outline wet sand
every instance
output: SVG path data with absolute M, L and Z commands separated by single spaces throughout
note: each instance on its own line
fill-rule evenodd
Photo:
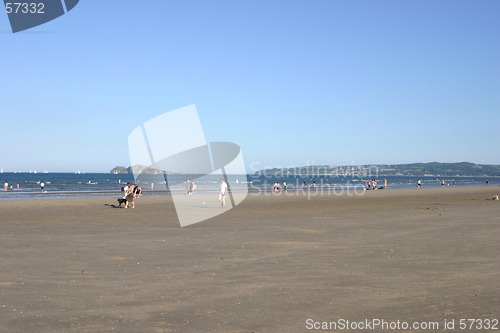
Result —
M 459 331 L 459 319 L 500 319 L 500 202 L 491 200 L 492 195 L 500 195 L 500 186 L 445 188 L 366 191 L 363 196 L 255 195 L 251 195 L 236 208 L 209 220 L 183 228 L 179 226 L 171 199 L 167 197 L 142 197 L 136 201 L 136 209 L 116 209 L 116 198 L 98 198 L 0 201 L 0 332 L 309 332 L 307 323 L 347 320 L 354 322 L 377 319 L 393 322 L 438 322 L 439 328 L 433 331 L 444 331 L 444 321 L 455 321 L 455 331 Z M 213 200 L 209 203 L 217 205 L 217 198 L 194 195 L 193 200 Z M 419 332 L 425 330 L 407 329 L 399 332 Z M 328 329 L 321 332 L 338 332 L 343 330 Z

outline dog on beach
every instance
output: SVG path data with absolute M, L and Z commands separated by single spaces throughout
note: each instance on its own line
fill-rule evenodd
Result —
M 117 200 L 119 204 L 118 208 L 119 207 L 120 209 L 122 204 L 126 204 L 126 199 L 120 198 L 117 199 Z
M 499 200 L 499 197 L 498 196 L 494 196 L 493 195 L 492 200 L 497 201 Z

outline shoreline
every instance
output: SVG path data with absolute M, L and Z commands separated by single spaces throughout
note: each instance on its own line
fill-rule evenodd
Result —
M 121 197 L 122 192 L 118 190 L 114 191 L 110 190 L 96 191 L 48 191 L 44 193 L 36 192 L 25 192 L 13 190 L 5 192 L 0 191 L 0 202 L 14 200 L 30 200 L 82 198 L 104 198 Z M 338 185 L 334 186 L 321 186 L 301 188 L 288 188 L 286 192 L 281 189 L 279 192 L 275 193 L 272 187 L 249 187 L 247 190 L 249 194 L 257 192 L 264 193 L 278 194 L 287 192 L 292 193 L 301 192 L 305 194 L 313 192 L 319 192 L 324 193 L 335 192 L 339 190 L 375 191 L 386 190 L 394 191 L 395 190 L 416 190 L 416 186 L 412 185 L 398 186 L 390 185 L 386 188 L 373 190 L 368 190 L 362 183 L 349 186 Z M 444 189 L 461 188 L 498 188 L 500 185 L 495 184 L 485 185 L 481 185 L 471 184 L 473 185 L 462 184 L 458 186 L 448 185 L 444 187 L 438 184 L 433 186 L 425 186 L 425 183 L 421 189 L 427 189 L 440 188 Z M 185 190 L 144 190 L 142 195 L 147 197 L 154 196 L 184 195 Z M 218 189 L 198 189 L 193 192 L 195 196 L 218 193 Z M 244 191 L 244 189 L 229 189 L 233 192 L 239 192 Z M 15 197 L 9 198 L 10 192 L 14 195 L 24 195 L 21 197 Z

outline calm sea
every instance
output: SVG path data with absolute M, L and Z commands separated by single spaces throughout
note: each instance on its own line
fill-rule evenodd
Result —
M 83 197 L 119 197 L 121 188 L 128 182 L 134 183 L 133 174 L 86 173 L 88 174 L 60 173 L 0 173 L 0 200 L 11 199 L 54 198 Z M 248 188 L 252 191 L 271 191 L 274 183 L 286 181 L 290 190 L 302 188 L 305 181 L 308 188 L 314 183 L 320 188 L 365 187 L 365 179 L 355 177 L 329 176 L 283 176 L 229 175 L 230 187 L 235 190 Z M 488 179 L 490 186 L 500 186 L 500 177 L 455 177 L 378 176 L 378 186 L 382 186 L 387 178 L 388 189 L 405 188 L 414 188 L 418 179 L 422 180 L 423 187 L 441 187 L 441 180 L 445 181 L 446 187 L 461 186 L 472 186 L 485 185 Z M 177 189 L 170 191 L 163 175 L 141 175 L 138 185 L 142 187 L 145 195 L 170 195 L 183 194 L 183 190 Z M 219 187 L 219 180 L 220 176 L 212 175 L 201 178 L 197 175 L 169 175 L 169 183 L 183 184 L 187 179 L 194 180 L 196 184 L 195 195 L 198 191 L 209 192 L 216 192 Z M 44 182 L 46 193 L 41 193 L 40 182 Z M 9 184 L 8 191 L 3 191 L 4 181 Z M 452 185 L 454 180 L 457 185 Z

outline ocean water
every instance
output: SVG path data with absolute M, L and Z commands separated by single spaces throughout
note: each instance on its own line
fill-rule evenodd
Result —
M 63 173 L 6 173 L 0 173 L 0 200 L 13 199 L 57 198 L 78 197 L 121 197 L 121 188 L 128 182 L 135 184 L 133 174 L 89 173 L 85 174 Z M 349 176 L 300 176 L 243 175 L 228 175 L 230 188 L 234 190 L 240 190 L 248 187 L 250 191 L 271 191 L 275 182 L 287 181 L 287 188 L 291 191 L 310 187 L 314 182 L 317 188 L 325 190 L 339 188 L 364 188 L 366 179 Z M 212 175 L 201 178 L 197 175 L 168 175 L 169 184 L 181 184 L 170 190 L 163 175 L 141 175 L 136 184 L 142 187 L 145 195 L 184 195 L 183 184 L 187 179 L 194 180 L 197 186 L 195 192 L 218 192 L 220 175 Z M 446 187 L 452 187 L 452 181 L 456 182 L 456 186 L 484 186 L 487 179 L 489 182 L 488 186 L 500 186 L 500 177 L 444 177 L 428 176 L 424 177 L 410 176 L 380 176 L 375 177 L 378 181 L 377 187 L 384 185 L 384 179 L 388 180 L 388 190 L 399 188 L 415 188 L 418 179 L 422 179 L 422 187 L 441 187 L 441 180 L 446 181 Z M 41 193 L 40 184 L 43 180 L 45 184 L 46 193 Z M 8 191 L 3 191 L 4 181 L 10 185 Z M 152 190 L 150 184 L 154 183 Z M 303 186 L 306 181 L 306 187 Z

